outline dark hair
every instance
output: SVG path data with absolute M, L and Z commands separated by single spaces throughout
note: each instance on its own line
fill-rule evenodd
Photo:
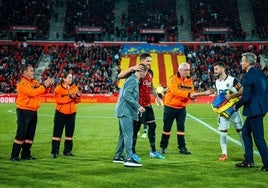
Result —
M 144 53 L 140 55 L 140 60 L 145 59 L 148 57 L 150 57 L 152 56 L 148 53 Z
M 67 71 L 65 73 L 64 71 L 61 75 L 59 84 L 63 83 L 63 79 L 68 77 L 69 73 L 70 74 L 72 73 Z
M 33 67 L 31 66 L 33 65 L 29 64 L 25 63 L 27 64 L 21 64 L 21 70 L 20 71 L 22 75 L 24 72 L 24 71 L 28 70 L 29 67 Z
M 225 70 L 226 66 L 224 62 L 216 62 L 216 64 L 215 62 L 213 66 L 215 66 L 213 67 L 218 66 L 223 67 Z
M 138 65 L 142 67 L 142 70 L 140 71 L 138 72 L 142 72 L 141 71 L 144 72 L 148 71 L 149 68 L 145 65 L 141 63 L 141 64 Z

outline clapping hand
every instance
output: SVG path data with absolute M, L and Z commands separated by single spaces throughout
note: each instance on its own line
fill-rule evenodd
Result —
M 46 88 L 47 88 L 53 85 L 54 83 L 54 78 L 52 78 L 48 77 L 43 83 Z
M 82 93 L 82 87 L 80 86 L 78 86 L 78 89 L 77 96 L 80 97 Z

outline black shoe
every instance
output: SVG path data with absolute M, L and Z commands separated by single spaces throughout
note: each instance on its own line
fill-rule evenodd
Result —
M 263 166 L 263 167 L 258 170 L 263 171 L 265 172 L 268 171 L 268 167 Z
M 253 163 L 249 163 L 245 161 L 244 161 L 240 163 L 238 163 L 237 162 L 236 167 L 246 168 L 250 168 L 254 167 L 254 164 Z
M 11 157 L 10 160 L 14 162 L 16 162 L 20 161 L 19 157 Z
M 76 156 L 70 152 L 66 152 L 68 153 L 63 153 L 64 156 Z
M 36 157 L 30 156 L 25 156 L 21 157 L 21 160 L 36 160 Z
M 180 148 L 179 151 L 180 154 L 191 155 L 192 153 L 185 148 Z
M 125 161 L 124 157 L 122 156 L 120 157 L 114 157 L 113 162 L 116 163 L 122 163 L 122 165 Z
M 55 158 L 53 159 L 58 158 L 58 154 L 54 153 L 53 155 L 52 153 L 52 158 Z

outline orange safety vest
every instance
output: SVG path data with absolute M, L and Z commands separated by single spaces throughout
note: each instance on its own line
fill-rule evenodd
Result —
M 182 108 L 186 106 L 188 101 L 189 101 L 190 97 L 189 98 L 190 93 L 194 91 L 193 81 L 192 78 L 181 79 L 178 75 L 173 75 L 170 79 L 167 85 L 167 90 L 165 94 L 164 101 L 164 105 L 169 106 L 167 107 L 178 108 L 176 109 Z
M 27 110 L 36 111 L 39 109 L 41 102 L 41 95 L 45 93 L 46 93 L 47 89 L 36 80 L 32 79 L 32 80 L 25 78 L 27 77 L 22 77 L 20 81 L 17 85 L 17 90 L 18 96 L 17 94 L 16 104 L 17 108 Z
M 77 94 L 78 90 L 78 87 L 74 84 L 70 85 L 69 89 L 62 86 L 62 84 L 58 84 L 60 85 L 57 85 L 54 91 L 55 97 L 56 106 L 56 110 L 64 114 L 71 114 L 76 112 L 76 104 L 80 102 L 80 98 Z M 77 97 L 71 98 L 71 93 L 75 93 Z

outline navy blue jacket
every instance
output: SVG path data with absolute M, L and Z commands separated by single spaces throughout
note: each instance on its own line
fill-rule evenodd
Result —
M 259 115 L 264 114 L 268 111 L 268 83 L 267 78 L 264 73 L 260 70 L 256 68 L 252 67 L 248 71 L 242 78 L 243 92 L 241 99 L 236 103 L 236 107 L 237 109 L 242 106 L 244 105 L 243 114 L 245 116 L 250 117 Z

